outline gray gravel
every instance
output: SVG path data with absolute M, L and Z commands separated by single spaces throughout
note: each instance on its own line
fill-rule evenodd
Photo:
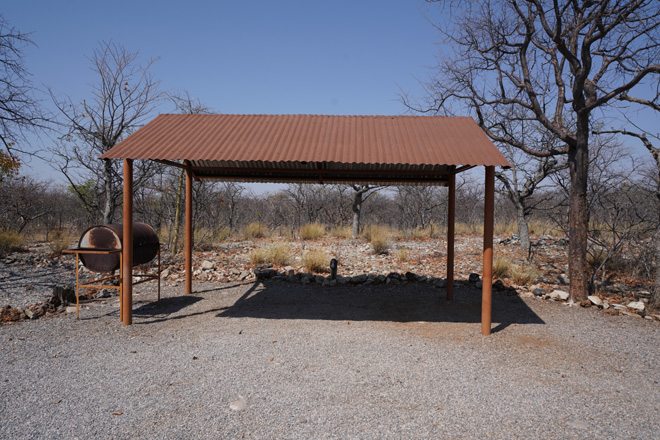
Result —
M 363 438 L 616 439 L 660 438 L 660 323 L 540 300 L 506 296 L 494 297 L 494 335 L 480 337 L 480 296 L 476 288 L 460 287 L 453 302 L 444 301 L 444 291 L 421 284 L 335 288 L 269 282 L 265 284 L 196 284 L 196 295 L 179 297 L 183 288 L 166 287 L 164 300 L 158 305 L 149 282 L 136 290 L 133 327 L 120 325 L 116 299 L 83 307 L 80 322 L 72 315 L 0 326 L 0 438 Z M 234 412 L 229 405 L 244 395 L 247 409 Z

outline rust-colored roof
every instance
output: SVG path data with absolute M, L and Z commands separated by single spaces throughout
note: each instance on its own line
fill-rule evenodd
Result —
M 467 117 L 411 116 L 339 116 L 317 115 L 193 115 L 165 114 L 157 117 L 100 157 L 173 161 L 189 160 L 198 178 L 234 178 L 238 180 L 271 181 L 301 181 L 303 176 L 310 176 L 309 181 L 323 181 L 323 177 L 316 176 L 320 172 L 326 175 L 326 181 L 342 181 L 363 174 L 365 178 L 374 180 L 379 176 L 390 175 L 381 183 L 394 182 L 405 173 L 409 181 L 417 173 L 431 174 L 448 170 L 455 166 L 511 166 L 473 120 Z M 338 173 L 346 174 L 341 179 Z

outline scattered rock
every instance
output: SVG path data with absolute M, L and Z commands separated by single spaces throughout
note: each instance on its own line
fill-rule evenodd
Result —
M 365 274 L 361 274 L 356 276 L 351 277 L 350 282 L 352 284 L 361 284 L 367 281 L 367 275 Z
M 211 262 L 207 260 L 204 260 L 201 264 L 201 269 L 204 270 L 210 270 L 214 268 L 214 264 Z
M 560 284 L 565 285 L 569 285 L 570 283 L 570 279 L 564 274 L 559 274 L 557 278 Z
M 542 296 L 546 294 L 547 293 L 544 289 L 540 288 L 536 288 L 534 289 L 533 289 L 532 293 L 537 296 Z
M 469 276 L 468 281 L 472 283 L 475 283 L 479 281 L 480 280 L 480 276 L 476 273 L 471 273 Z
M 231 410 L 238 411 L 242 411 L 246 409 L 247 407 L 247 402 L 245 397 L 241 396 L 239 396 L 239 398 L 235 401 L 231 402 L 229 406 Z
M 590 300 L 582 300 L 584 301 L 580 301 L 579 304 L 582 307 L 587 308 L 592 306 L 592 304 Z
M 560 300 L 564 301 L 569 299 L 569 293 L 561 290 L 554 290 L 548 294 L 549 297 L 555 300 Z
M 76 313 L 77 309 L 77 307 L 75 306 L 67 306 L 65 310 L 66 313 Z
M 53 289 L 53 298 L 57 298 L 59 300 L 60 304 L 65 305 L 76 302 L 76 294 L 74 289 L 69 287 L 55 286 Z
M 593 296 L 588 296 L 588 299 L 591 303 L 592 304 L 596 306 L 603 306 L 603 302 L 598 296 L 592 295 Z
M 645 310 L 645 306 L 643 302 L 639 301 L 635 301 L 627 304 L 627 307 L 634 310 L 643 311 Z
M 94 297 L 97 299 L 110 298 L 112 295 L 112 289 L 101 289 L 97 295 Z
M 161 271 L 161 279 L 164 279 L 168 277 L 170 273 L 169 269 L 164 269 L 166 270 Z
M 242 271 L 238 277 L 238 280 L 241 281 L 242 281 L 249 277 L 250 273 L 249 271 L 245 270 L 243 271 Z
M 405 273 L 405 279 L 409 281 L 416 281 L 417 279 L 417 275 L 414 273 L 409 271 Z

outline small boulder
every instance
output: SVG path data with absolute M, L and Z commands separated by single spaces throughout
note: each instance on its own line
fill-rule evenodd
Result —
M 480 280 L 480 276 L 476 273 L 471 273 L 468 280 L 469 282 L 474 283 L 478 282 Z
M 536 288 L 531 292 L 536 296 L 542 296 L 546 294 L 547 293 L 544 289 L 540 288 Z
M 593 295 L 589 296 L 588 295 L 588 299 L 591 303 L 592 304 L 599 307 L 603 305 L 603 303 L 601 299 L 597 296 Z
M 559 283 L 563 285 L 569 285 L 570 283 L 570 279 L 565 274 L 561 274 L 557 276 Z
M 210 270 L 214 268 L 214 264 L 211 262 L 207 260 L 204 260 L 201 264 L 201 269 L 204 270 Z
M 361 284 L 367 281 L 367 275 L 365 274 L 361 274 L 359 275 L 358 275 L 351 277 L 350 282 L 353 284 Z
M 417 275 L 412 272 L 409 271 L 405 273 L 405 276 L 406 280 L 411 281 L 416 281 L 417 279 Z
M 643 311 L 645 310 L 645 306 L 643 302 L 639 301 L 634 301 L 629 303 L 628 302 L 627 306 L 630 310 L 631 309 L 639 311 Z
M 557 300 L 561 300 L 566 301 L 569 297 L 569 293 L 561 290 L 554 290 L 547 295 L 552 299 Z

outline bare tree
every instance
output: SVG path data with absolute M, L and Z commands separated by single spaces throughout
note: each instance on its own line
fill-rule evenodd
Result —
M 76 105 L 69 98 L 60 100 L 50 91 L 53 100 L 64 120 L 62 124 L 68 131 L 54 152 L 59 159 L 57 165 L 89 212 L 95 212 L 105 224 L 112 221 L 122 198 L 121 175 L 121 164 L 113 160 L 97 158 L 107 151 L 145 122 L 163 96 L 149 70 L 155 60 L 150 60 L 144 65 L 139 63 L 139 52 L 130 52 L 120 45 L 110 42 L 102 42 L 90 58 L 92 69 L 98 76 L 98 83 L 93 87 L 90 99 Z M 135 189 L 147 181 L 153 174 L 155 166 L 152 162 L 135 162 Z M 91 194 L 84 194 L 82 190 L 88 182 L 92 182 Z
M 174 93 L 169 96 L 175 105 L 177 112 L 185 114 L 208 114 L 212 113 L 212 109 L 204 104 L 197 98 L 191 97 L 188 91 L 184 90 L 183 92 Z M 176 187 L 176 194 L 175 211 L 173 227 L 174 228 L 173 241 L 173 254 L 177 253 L 180 234 L 181 217 L 183 210 L 183 191 L 185 171 L 183 168 L 178 171 L 178 179 Z
M 635 139 L 643 144 L 654 160 L 655 169 L 656 173 L 655 178 L 655 196 L 657 200 L 656 226 L 654 235 L 655 251 L 655 277 L 654 286 L 649 304 L 649 308 L 654 311 L 660 311 L 660 135 L 650 133 L 646 130 L 626 117 L 624 112 L 624 118 L 628 124 L 626 128 L 606 130 L 599 130 L 598 133 L 607 133 L 620 134 Z M 620 98 L 622 100 L 656 112 L 660 112 L 660 91 L 657 87 L 655 97 L 648 99 L 637 98 L 626 93 L 622 94 Z M 656 86 L 660 88 L 660 80 Z
M 23 145 L 26 141 L 25 133 L 46 127 L 46 121 L 40 105 L 35 96 L 35 89 L 29 79 L 29 74 L 25 68 L 23 61 L 25 48 L 34 44 L 29 35 L 20 32 L 10 25 L 4 17 L 0 14 L 0 139 L 4 151 L 0 151 L 0 180 L 5 176 L 14 176 L 21 164 L 16 154 L 32 154 L 31 148 Z
M 572 300 L 584 300 L 588 294 L 587 255 L 588 218 L 586 206 L 591 125 L 599 114 L 595 110 L 609 108 L 613 101 L 648 77 L 660 74 L 657 54 L 660 35 L 660 3 L 656 0 L 625 0 L 613 2 L 606 0 L 480 0 L 466 3 L 449 0 L 436 0 L 444 4 L 453 5 L 451 25 L 444 24 L 445 34 L 452 45 L 453 53 L 441 59 L 437 76 L 428 86 L 429 100 L 420 110 L 449 113 L 455 106 L 467 106 L 473 111 L 480 125 L 493 140 L 513 146 L 540 158 L 566 153 L 570 172 L 569 256 L 570 294 Z M 524 143 L 501 122 L 513 117 L 534 122 L 563 142 L 560 147 L 544 150 Z
M 505 144 L 502 148 L 506 151 L 509 161 L 512 165 L 511 169 L 496 172 L 495 176 L 502 183 L 503 189 L 499 191 L 506 195 L 513 204 L 516 211 L 516 219 L 521 246 L 530 256 L 531 244 L 529 233 L 529 218 L 536 207 L 546 202 L 546 197 L 533 197 L 544 180 L 550 175 L 566 167 L 566 163 L 561 163 L 553 157 L 545 157 L 539 158 L 520 155 L 509 145 Z
M 360 225 L 360 220 L 363 202 L 367 200 L 372 195 L 376 193 L 383 188 L 382 186 L 364 185 L 359 185 L 355 184 L 351 185 L 354 191 L 352 207 L 353 214 L 352 227 L 352 238 L 355 239 L 359 235 Z

